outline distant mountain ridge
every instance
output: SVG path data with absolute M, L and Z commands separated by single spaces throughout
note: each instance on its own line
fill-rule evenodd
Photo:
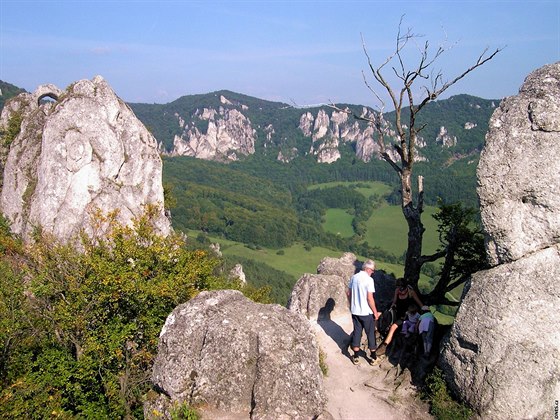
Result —
M 269 101 L 223 90 L 200 95 L 187 95 L 167 104 L 149 104 L 133 103 L 129 104 L 139 118 L 152 132 L 158 140 L 163 153 L 173 156 L 185 155 L 209 160 L 224 161 L 235 161 L 252 154 L 261 155 L 280 161 L 287 162 L 299 156 L 314 155 L 318 163 L 331 163 L 346 155 L 366 162 L 376 157 L 378 150 L 372 127 L 344 113 L 327 106 L 299 108 L 285 103 Z M 418 142 L 419 152 L 418 159 L 445 164 L 469 155 L 478 155 L 482 147 L 490 116 L 499 102 L 462 94 L 428 104 L 419 116 L 418 125 L 425 125 Z M 358 115 L 374 112 L 371 108 L 362 105 L 336 104 L 340 108 L 348 108 Z M 385 119 L 390 123 L 394 116 L 394 112 L 385 113 Z
M 269 101 L 225 90 L 204 94 L 186 95 L 166 104 L 128 103 L 136 115 L 154 135 L 163 154 L 174 156 L 187 156 L 218 161 L 235 161 L 253 154 L 284 162 L 288 162 L 299 156 L 314 156 L 318 163 L 331 163 L 346 156 L 366 162 L 377 157 L 378 147 L 373 137 L 374 132 L 372 127 L 328 106 L 299 107 L 280 102 Z M 426 125 L 419 136 L 418 149 L 418 160 L 446 166 L 461 158 L 468 157 L 477 158 L 482 148 L 490 117 L 499 102 L 462 94 L 450 98 L 429 103 L 418 116 L 418 126 Z M 0 110 L 6 100 L 26 90 L 0 80 Z M 347 108 L 358 114 L 373 112 L 372 108 L 361 105 L 337 104 L 338 108 Z M 387 112 L 384 118 L 390 123 L 394 118 L 394 112 Z
M 0 80 L 0 113 L 2 109 L 6 100 L 18 95 L 18 94 L 26 92 L 26 90 L 18 87 L 9 83 Z

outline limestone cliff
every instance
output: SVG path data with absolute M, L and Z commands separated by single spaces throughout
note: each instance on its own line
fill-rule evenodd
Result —
M 443 349 L 442 362 L 453 389 L 473 407 L 482 418 L 503 419 L 544 419 L 553 417 L 555 403 L 560 395 L 560 330 L 551 324 L 551 317 L 560 307 L 560 234 L 560 161 L 557 157 L 560 153 L 560 62 L 537 69 L 527 77 L 518 95 L 504 99 L 492 117 L 477 172 L 482 219 L 487 238 L 487 253 L 493 268 L 474 274 L 466 285 L 462 302 L 449 338 Z
M 166 132 L 155 130 L 156 135 L 168 136 L 170 132 L 174 133 L 172 139 L 158 138 L 162 152 L 174 156 L 187 156 L 224 162 L 237 160 L 256 153 L 268 154 L 286 163 L 299 156 L 311 155 L 320 163 L 332 163 L 340 159 L 344 153 L 355 153 L 356 159 L 366 162 L 380 158 L 376 132 L 371 124 L 354 119 L 348 113 L 325 106 L 309 108 L 297 108 L 285 104 L 265 101 L 225 91 L 210 94 L 186 96 L 174 102 L 149 111 L 149 106 L 144 104 L 131 104 L 143 110 L 139 114 L 146 124 L 157 128 L 166 120 Z M 428 161 L 427 146 L 433 144 L 454 153 L 456 147 L 460 148 L 460 155 L 474 150 L 478 153 L 485 132 L 478 125 L 486 126 L 492 108 L 487 101 L 479 100 L 484 106 L 477 105 L 477 97 L 460 97 L 447 100 L 453 110 L 460 108 L 460 112 L 451 111 L 439 103 L 430 104 L 437 116 L 429 117 L 432 125 L 438 123 L 437 127 L 429 127 L 420 134 L 415 151 L 417 161 Z M 351 105 L 352 113 L 372 117 L 372 108 Z M 397 134 L 387 123 L 385 141 L 396 140 Z M 399 158 L 394 148 L 389 146 L 385 149 L 397 162 Z M 385 120 L 392 121 L 392 114 L 388 113 Z M 463 114 L 474 120 L 460 119 Z
M 245 155 L 253 154 L 255 150 L 255 132 L 250 120 L 237 109 L 220 107 L 218 110 L 205 108 L 201 111 L 197 110 L 193 116 L 195 120 L 187 124 L 177 115 L 180 124 L 184 125 L 184 132 L 179 136 L 175 136 L 172 155 L 191 156 L 203 159 L 225 161 L 238 159 L 238 155 Z M 197 120 L 206 122 L 205 127 L 199 129 L 196 125 Z M 227 99 L 222 96 L 224 104 L 232 104 Z
M 105 212 L 119 210 L 118 221 L 128 224 L 134 216 L 141 214 L 145 205 L 156 204 L 161 208 L 156 221 L 157 229 L 165 235 L 170 231 L 170 223 L 163 211 L 162 162 L 157 149 L 157 142 L 125 103 L 118 98 L 105 80 L 98 76 L 91 80 L 79 80 L 63 91 L 52 85 L 41 85 L 33 94 L 23 93 L 7 102 L 0 117 L 0 129 L 3 134 L 1 160 L 3 184 L 0 199 L 0 210 L 9 219 L 13 232 L 28 238 L 35 226 L 39 226 L 63 240 L 70 240 L 82 229 L 92 232 L 90 216 L 97 208 Z M 18 122 L 18 130 L 6 130 Z

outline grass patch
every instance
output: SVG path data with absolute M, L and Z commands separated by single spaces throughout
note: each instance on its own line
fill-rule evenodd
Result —
M 209 240 L 214 243 L 219 243 L 221 251 L 224 256 L 237 256 L 255 260 L 266 264 L 278 270 L 283 271 L 298 279 L 305 273 L 317 273 L 317 267 L 322 259 L 326 257 L 340 258 L 344 252 L 321 247 L 312 247 L 308 252 L 304 245 L 300 243 L 289 247 L 282 248 L 281 252 L 275 249 L 271 249 L 260 247 L 258 249 L 250 248 L 243 244 L 222 238 L 208 236 Z M 376 260 L 376 270 L 382 270 L 388 274 L 393 274 L 396 278 L 404 276 L 404 266 Z M 421 273 L 420 284 L 427 284 L 432 280 Z M 190 230 L 186 232 L 189 237 L 195 237 L 201 232 Z M 357 256 L 358 259 L 364 260 L 372 256 Z
M 382 182 L 376 181 L 350 182 L 345 181 L 347 182 L 332 182 L 316 184 L 309 186 L 307 190 L 314 190 L 324 188 L 332 188 L 337 186 L 354 187 L 354 189 L 362 194 L 367 198 L 375 194 L 380 196 L 384 196 L 389 194 L 393 189 L 387 184 Z
M 441 369 L 436 367 L 432 373 L 426 378 L 426 388 L 423 394 L 424 399 L 428 400 L 430 407 L 430 413 L 438 420 L 468 420 L 473 416 L 473 412 L 469 408 L 453 399 L 449 393 Z
M 319 348 L 319 365 L 322 373 L 324 377 L 328 377 L 328 366 L 326 362 L 327 355 L 326 354 L 322 349 L 323 348 Z
M 208 236 L 209 240 L 214 243 L 219 243 L 221 251 L 224 256 L 238 256 L 262 262 L 278 270 L 283 271 L 291 275 L 297 279 L 306 273 L 317 273 L 317 267 L 322 259 L 327 256 L 338 258 L 342 256 L 343 252 L 320 247 L 311 247 L 309 252 L 303 244 L 299 243 L 289 247 L 282 248 L 281 253 L 276 249 L 248 247 L 244 244 L 218 237 Z M 185 231 L 189 237 L 195 238 L 200 232 L 192 230 Z
M 408 226 L 405 220 L 400 206 L 384 205 L 375 209 L 367 224 L 367 232 L 364 239 L 371 245 L 379 247 L 396 256 L 401 256 L 406 251 L 408 230 Z M 433 206 L 425 206 L 422 220 L 426 230 L 424 234 L 423 243 L 423 248 L 424 254 L 430 254 L 435 252 L 440 244 L 437 229 L 437 221 L 431 216 L 438 211 L 438 208 Z
M 322 226 L 325 231 L 347 238 L 353 236 L 354 232 L 352 225 L 353 216 L 349 214 L 346 210 L 342 209 L 334 208 L 326 210 L 325 221 Z

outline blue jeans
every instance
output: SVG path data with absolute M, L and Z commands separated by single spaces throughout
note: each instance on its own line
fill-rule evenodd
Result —
M 421 335 L 423 340 L 424 352 L 425 355 L 429 355 L 431 351 L 433 340 L 435 327 L 435 323 L 434 322 L 430 322 L 428 329 L 428 331 L 422 332 Z
M 353 348 L 360 347 L 360 343 L 363 329 L 365 330 L 368 342 L 368 346 L 370 350 L 375 350 L 377 346 L 376 347 L 375 330 L 375 323 L 374 318 L 372 314 L 363 316 L 357 315 L 352 314 L 353 328 L 352 339 L 351 344 Z

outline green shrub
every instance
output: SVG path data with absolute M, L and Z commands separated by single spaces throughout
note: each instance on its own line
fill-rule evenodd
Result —
M 436 367 L 432 373 L 426 378 L 426 388 L 423 397 L 430 402 L 430 413 L 438 420 L 467 420 L 471 418 L 473 414 L 469 408 L 453 399 L 449 394 L 441 369 Z
M 193 408 L 184 403 L 177 406 L 172 409 L 170 413 L 172 420 L 199 420 L 200 417 L 197 411 Z
M 95 214 L 96 226 L 110 226 L 110 232 L 104 237 L 82 235 L 82 251 L 68 244 L 62 244 L 40 230 L 36 232 L 35 243 L 27 248 L 16 258 L 6 251 L 0 255 L 0 342 L 1 358 L 0 418 L 88 418 L 105 419 L 142 417 L 142 397 L 150 387 L 151 367 L 156 354 L 160 330 L 171 310 L 203 290 L 234 288 L 244 291 L 254 298 L 266 300 L 267 290 L 254 288 L 245 291 L 240 285 L 215 274 L 219 261 L 204 251 L 186 249 L 181 235 L 159 236 L 152 225 L 155 209 L 150 208 L 129 227 L 115 223 L 115 214 Z M 0 250 L 19 249 L 8 240 L 10 235 L 0 228 Z
M 14 112 L 9 118 L 7 127 L 0 132 L 4 146 L 9 146 L 20 132 L 21 128 L 21 124 L 23 120 L 23 116 L 21 112 Z

